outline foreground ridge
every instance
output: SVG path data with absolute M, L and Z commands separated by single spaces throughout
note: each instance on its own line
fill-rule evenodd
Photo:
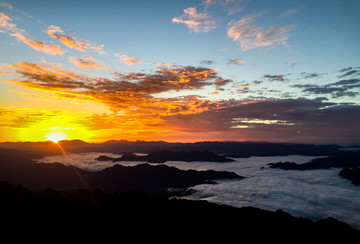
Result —
M 298 238 L 320 238 L 324 240 L 329 240 L 336 237 L 340 237 L 344 240 L 360 237 L 360 233 L 349 226 L 332 218 L 314 222 L 308 219 L 294 217 L 280 210 L 273 212 L 250 207 L 237 208 L 201 201 L 192 201 L 180 199 L 153 198 L 142 192 L 106 193 L 100 190 L 91 191 L 83 190 L 65 193 L 50 189 L 37 193 L 21 187 L 4 182 L 0 182 L 0 209 L 3 223 L 9 228 L 16 226 L 16 229 L 40 229 L 45 233 L 61 226 L 65 226 L 70 230 L 95 229 L 97 233 L 107 233 L 111 229 L 115 229 L 126 235 L 127 230 L 139 233 L 143 231 L 150 231 L 159 233 L 183 235 L 187 236 L 189 231 L 194 233 L 194 237 L 199 237 L 199 230 L 206 230 L 206 234 L 201 234 L 202 239 L 206 240 L 215 237 L 222 237 L 225 241 L 240 235 L 244 237 L 251 237 L 257 239 L 265 238 L 284 240 L 293 235 L 303 234 Z

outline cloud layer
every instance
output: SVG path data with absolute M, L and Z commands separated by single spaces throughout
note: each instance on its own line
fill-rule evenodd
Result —
M 216 69 L 187 66 L 162 66 L 150 73 L 139 72 L 131 73 L 111 73 L 115 78 L 95 78 L 72 72 L 49 65 L 40 65 L 22 62 L 8 67 L 22 76 L 22 79 L 9 81 L 16 85 L 39 91 L 56 94 L 59 98 L 73 98 L 78 100 L 91 101 L 105 105 L 115 114 L 111 115 L 92 115 L 85 118 L 81 123 L 95 130 L 119 128 L 125 128 L 129 131 L 136 128 L 144 128 L 151 129 L 160 136 L 162 132 L 169 131 L 176 132 L 179 137 L 187 135 L 196 138 L 200 134 L 207 134 L 207 138 L 215 138 L 219 140 L 260 140 L 266 139 L 271 141 L 346 143 L 359 141 L 358 121 L 360 121 L 359 106 L 352 103 L 337 103 L 329 100 L 324 96 L 316 98 L 286 98 L 252 97 L 253 91 L 249 88 L 265 83 L 261 81 L 254 81 L 250 83 L 233 84 L 237 89 L 237 94 L 251 94 L 246 99 L 212 100 L 208 97 L 196 95 L 182 95 L 172 96 L 160 95 L 168 92 L 191 91 L 212 88 L 211 96 L 219 95 L 219 91 L 223 91 L 234 81 L 220 77 Z M 291 87 L 313 95 L 348 96 L 352 97 L 359 93 L 353 89 L 359 89 L 359 79 L 348 79 L 335 82 L 323 86 L 307 85 L 295 85 Z M 95 59 L 91 57 L 84 57 L 80 59 L 73 58 L 75 63 L 83 68 L 97 68 Z M 284 75 L 264 75 L 263 77 L 272 81 L 285 81 Z M 257 93 L 265 92 L 262 87 Z M 276 92 L 267 89 L 267 93 Z

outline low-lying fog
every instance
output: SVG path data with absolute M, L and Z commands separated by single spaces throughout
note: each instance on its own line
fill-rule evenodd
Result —
M 211 169 L 219 171 L 231 171 L 247 178 L 240 180 L 220 181 L 215 185 L 198 185 L 194 187 L 195 193 L 185 198 L 190 199 L 201 199 L 221 204 L 225 204 L 237 207 L 250 206 L 273 211 L 280 209 L 296 217 L 304 217 L 314 220 L 332 217 L 349 224 L 360 231 L 360 187 L 352 185 L 350 181 L 341 178 L 337 175 L 341 169 L 335 168 L 328 169 L 300 171 L 292 170 L 272 169 L 267 166 L 268 163 L 282 162 L 289 161 L 299 163 L 305 163 L 316 157 L 294 155 L 294 156 L 260 157 L 241 158 L 229 163 L 195 162 L 188 163 L 184 162 L 168 162 L 164 164 L 186 170 L 187 169 L 204 170 Z M 44 157 L 37 162 L 51 163 L 58 162 L 67 165 L 71 164 L 79 168 L 91 171 L 98 171 L 116 164 L 130 166 L 146 162 L 124 162 L 98 161 L 94 159 L 103 154 L 110 157 L 120 157 L 118 154 L 91 152 L 93 153 L 70 153 L 68 158 L 62 155 Z

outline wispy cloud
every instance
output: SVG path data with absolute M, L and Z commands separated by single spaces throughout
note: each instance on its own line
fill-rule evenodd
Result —
M 124 54 L 120 55 L 122 54 L 115 54 L 115 56 L 119 57 L 121 62 L 126 64 L 129 65 L 134 65 L 142 63 L 144 63 L 137 58 L 135 57 L 130 57 Z
M 48 65 L 49 65 L 56 67 L 61 67 L 62 65 L 62 63 L 53 63 L 43 59 L 42 58 L 41 63 Z
M 315 72 L 311 73 L 305 72 L 301 72 L 301 75 L 303 79 L 309 79 L 322 77 L 324 75 L 326 74 L 319 74 Z
M 346 68 L 345 68 L 339 71 L 341 73 L 343 73 L 338 77 L 341 78 L 348 76 L 356 76 L 360 75 L 360 67 L 354 67 L 356 68 L 350 67 Z
M 97 63 L 99 62 L 94 58 L 90 56 L 84 56 L 83 58 L 79 58 L 71 57 L 69 58 L 70 62 L 74 63 L 75 64 L 80 68 L 85 69 L 93 69 L 100 68 L 103 66 Z
M 48 28 L 45 32 L 51 37 L 58 40 L 68 47 L 74 49 L 76 49 L 80 51 L 85 52 L 89 50 L 97 52 L 100 54 L 106 54 L 106 53 L 103 49 L 103 45 L 95 46 L 91 45 L 89 41 L 81 39 L 77 39 L 77 40 L 71 37 L 64 35 L 63 36 L 64 32 L 60 27 L 52 25 L 48 27 Z
M 5 3 L 0 3 L 0 7 L 5 7 L 9 9 L 9 10 L 13 10 L 13 6 L 11 4 Z
M 332 98 L 349 97 L 354 97 L 360 95 L 360 79 L 347 79 L 345 80 L 340 80 L 340 81 L 324 85 L 308 84 L 303 84 L 305 85 L 299 84 L 291 86 L 297 88 L 303 89 L 302 90 L 302 91 L 309 94 L 320 95 L 328 95 Z
M 83 52 L 86 51 L 86 50 L 90 44 L 87 41 L 83 40 L 76 41 L 70 37 L 63 35 L 61 35 L 63 32 L 61 28 L 57 26 L 51 25 L 51 27 L 50 25 L 46 31 L 46 32 L 49 36 L 60 41 L 68 47 L 70 48 L 74 48 L 78 50 Z
M 245 60 L 240 58 L 236 59 L 228 59 L 228 64 L 241 65 L 245 64 Z
M 209 7 L 216 4 L 220 4 L 226 10 L 228 15 L 232 15 L 237 13 L 243 10 L 246 5 L 249 1 L 250 0 L 206 0 L 201 4 L 203 4 L 207 7 Z
M 60 48 L 60 46 L 42 42 L 32 40 L 25 35 L 25 30 L 17 28 L 16 24 L 12 23 L 12 19 L 6 15 L 0 12 L 0 32 L 10 32 L 10 35 L 16 37 L 17 41 L 22 42 L 26 44 L 36 50 L 39 51 L 52 55 L 61 54 L 63 54 L 65 51 Z
M 296 14 L 300 11 L 301 8 L 296 8 L 298 9 L 291 9 L 287 10 L 282 14 L 280 15 L 283 17 L 287 17 L 292 16 Z
M 211 60 L 204 60 L 200 61 L 200 64 L 205 65 L 212 65 L 216 63 L 215 61 Z
M 285 34 L 292 29 L 292 26 L 285 26 L 276 28 L 272 26 L 264 32 L 261 27 L 255 26 L 253 24 L 254 20 L 260 15 L 250 15 L 244 17 L 237 21 L 233 21 L 228 23 L 228 27 L 227 34 L 234 41 L 239 43 L 242 50 L 247 50 L 254 49 L 260 47 L 265 47 L 269 46 L 278 45 L 288 46 L 287 42 L 288 36 Z
M 295 67 L 296 63 L 292 61 L 287 62 L 285 63 L 290 67 Z
M 19 42 L 22 42 L 26 44 L 36 50 L 39 51 L 52 55 L 61 54 L 63 54 L 65 51 L 60 48 L 60 46 L 56 45 L 52 45 L 52 44 L 35 41 L 31 39 L 28 38 L 22 34 L 18 32 L 18 33 L 11 34 L 11 36 L 15 36 Z
M 209 14 L 205 12 L 199 13 L 197 11 L 196 7 L 189 7 L 184 10 L 184 14 L 182 16 L 173 18 L 171 22 L 185 24 L 190 30 L 196 32 L 196 33 L 203 32 L 208 32 L 215 28 L 216 28 L 216 21 L 212 19 L 211 18 Z
M 266 78 L 271 81 L 287 81 L 287 79 L 283 78 L 288 75 L 290 74 L 280 75 L 271 75 L 267 74 L 262 77 Z

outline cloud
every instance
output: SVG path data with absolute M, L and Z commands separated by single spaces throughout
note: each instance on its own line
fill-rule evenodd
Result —
M 74 63 L 75 64 L 80 68 L 85 69 L 93 69 L 100 68 L 103 66 L 99 64 L 98 64 L 96 59 L 90 56 L 83 56 L 85 57 L 81 58 L 78 59 L 74 57 L 70 57 L 70 62 Z
M 56 67 L 61 67 L 62 65 L 62 63 L 55 63 L 49 62 L 43 59 L 41 59 L 41 63 L 48 65 L 50 65 Z
M 104 45 L 101 45 L 97 46 L 90 46 L 89 50 L 90 48 L 90 50 L 98 53 L 103 55 L 106 54 L 107 54 L 106 51 L 103 50 Z
M 46 31 L 47 34 L 51 37 L 58 40 L 68 47 L 76 49 L 80 51 L 85 52 L 89 45 L 91 44 L 84 40 L 80 40 L 76 41 L 70 37 L 63 35 L 59 35 L 63 32 L 61 28 L 53 25 L 50 25 Z
M 271 75 L 267 74 L 262 77 L 266 78 L 271 81 L 286 81 L 289 80 L 284 78 L 284 77 L 290 74 L 280 75 Z
M 124 63 L 128 65 L 134 65 L 142 63 L 144 63 L 137 58 L 135 57 L 130 57 L 124 54 L 123 55 L 119 54 L 115 54 L 115 56 L 119 57 L 122 63 Z
M 293 28 L 290 26 L 285 26 L 277 28 L 272 26 L 263 33 L 261 28 L 253 25 L 254 19 L 260 15 L 250 15 L 244 17 L 237 21 L 231 21 L 228 25 L 227 35 L 235 41 L 239 43 L 242 51 L 253 49 L 260 47 L 265 47 L 269 46 L 278 45 L 288 46 L 287 42 L 288 36 L 285 34 Z
M 357 66 L 357 68 L 349 67 L 347 68 L 345 68 L 339 71 L 340 73 L 344 73 L 338 77 L 341 78 L 348 76 L 355 76 L 360 75 L 360 70 Z
M 101 115 L 83 119 L 81 123 L 95 129 L 111 129 L 115 125 L 120 125 L 122 131 L 132 131 L 133 137 L 140 135 L 134 132 L 138 131 L 149 136 L 161 132 L 164 136 L 166 131 L 181 138 L 199 140 L 199 133 L 209 140 L 260 140 L 266 139 L 272 141 L 331 143 L 340 143 L 359 142 L 358 123 L 360 119 L 359 106 L 350 103 L 346 104 L 338 104 L 323 97 L 313 99 L 299 98 L 295 99 L 255 98 L 248 97 L 244 100 L 214 100 L 216 92 L 233 81 L 219 77 L 217 70 L 190 66 L 163 66 L 147 73 L 112 73 L 114 78 L 98 78 L 72 72 L 52 66 L 27 63 L 10 64 L 8 68 L 23 77 L 9 82 L 15 85 L 56 95 L 60 98 L 75 98 L 79 100 L 92 101 L 107 106 L 114 114 L 103 119 Z M 213 101 L 198 95 L 179 96 L 175 97 L 157 96 L 157 94 L 172 91 L 196 90 L 201 88 L 219 89 L 213 93 Z M 346 92 L 352 92 L 360 86 L 360 79 L 345 79 L 320 87 L 293 86 L 301 89 L 314 88 L 347 88 Z M 260 83 L 256 81 L 243 84 L 240 92 L 249 93 L 249 86 Z M 324 95 L 324 91 L 319 90 L 318 94 Z
M 3 33 L 5 28 L 5 30 L 13 32 L 22 32 L 25 30 L 18 29 L 14 23 L 11 23 L 12 19 L 6 15 L 4 13 L 0 12 L 0 25 L 1 30 Z M 1 29 L 3 29 L 2 31 Z
M 283 17 L 287 17 L 292 16 L 296 14 L 300 11 L 300 8 L 296 9 L 290 9 L 286 11 L 282 14 L 280 15 Z
M 301 72 L 302 78 L 306 79 L 317 78 L 321 77 L 326 74 L 311 73 L 305 72 Z
M 12 33 L 9 35 L 16 37 L 17 41 L 22 42 L 26 44 L 36 50 L 40 51 L 51 55 L 62 54 L 66 51 L 63 50 L 57 45 L 35 41 L 25 36 L 25 31 L 22 29 L 17 28 L 17 26 L 13 23 L 11 23 L 11 18 L 4 14 L 0 12 L 0 31 L 4 32 L 8 31 Z
M 240 58 L 236 59 L 228 59 L 228 64 L 241 65 L 245 64 L 245 60 Z
M 45 32 L 51 37 L 58 40 L 68 47 L 72 49 L 76 49 L 80 51 L 85 52 L 89 50 L 97 52 L 100 54 L 106 54 L 106 53 L 103 49 L 103 45 L 95 46 L 91 45 L 90 41 L 84 40 L 76 40 L 68 36 L 62 34 L 65 32 L 59 27 L 57 26 L 52 25 L 48 27 L 48 28 Z
M 359 87 L 360 89 L 360 79 L 349 79 L 347 80 L 341 80 L 337 82 L 324 85 L 307 84 L 303 85 L 300 84 L 291 86 L 293 87 L 302 89 L 302 91 L 310 94 L 321 95 L 331 95 L 332 98 L 338 98 L 346 96 L 350 97 L 354 97 L 360 94 Z
M 215 61 L 209 60 L 204 60 L 200 61 L 200 64 L 205 65 L 212 65 L 216 63 Z
M 27 37 L 20 33 L 13 33 L 15 34 L 11 34 L 11 36 L 15 36 L 19 42 L 22 42 L 26 44 L 36 50 L 39 51 L 52 55 L 63 54 L 65 51 L 60 48 L 60 46 L 56 45 L 52 45 L 52 44 L 35 41 L 31 39 L 27 38 Z
M 294 62 L 286 62 L 286 64 L 290 67 L 295 67 L 296 63 Z
M 9 10 L 13 10 L 13 6 L 7 3 L 0 3 L 0 7 L 5 7 L 9 9 Z
M 232 15 L 237 13 L 243 10 L 245 6 L 249 1 L 250 0 L 206 0 L 201 4 L 203 4 L 207 7 L 209 7 L 215 4 L 219 4 L 227 11 L 227 15 Z
M 175 115 L 167 118 L 167 123 L 173 127 L 180 128 L 185 131 L 197 131 L 200 133 L 215 133 L 230 138 L 240 140 L 261 140 L 265 139 L 274 141 L 332 143 L 346 143 L 359 141 L 358 121 L 360 120 L 359 106 L 350 104 L 346 105 L 331 103 L 323 99 L 311 99 L 299 98 L 297 99 L 275 99 L 248 103 L 237 101 L 229 102 L 223 102 L 222 107 L 205 111 L 201 113 L 182 115 Z
M 104 104 L 114 111 L 121 111 L 128 116 L 132 115 L 142 121 L 146 118 L 151 122 L 151 120 L 156 121 L 158 117 L 176 113 L 194 113 L 212 108 L 216 103 L 205 100 L 201 100 L 199 96 L 183 96 L 172 98 L 157 98 L 153 95 L 173 90 L 177 91 L 184 90 L 194 90 L 202 88 L 206 86 L 212 86 L 219 89 L 231 81 L 223 79 L 218 75 L 216 70 L 189 66 L 160 67 L 154 72 L 149 74 L 145 73 L 113 73 L 116 79 L 94 78 L 61 69 L 51 66 L 28 63 L 24 62 L 8 66 L 16 72 L 22 75 L 23 79 L 15 80 L 11 81 L 13 84 L 35 90 L 46 92 L 55 93 L 60 97 L 69 98 L 75 98 L 79 100 L 86 100 Z
M 197 13 L 197 11 L 196 7 L 190 7 L 186 9 L 185 8 L 183 16 L 172 18 L 172 22 L 177 23 L 181 23 L 187 25 L 188 28 L 192 31 L 197 32 L 195 33 L 204 32 L 208 32 L 215 28 L 216 28 L 216 21 L 212 19 L 211 18 L 209 14 L 205 12 L 201 13 Z

